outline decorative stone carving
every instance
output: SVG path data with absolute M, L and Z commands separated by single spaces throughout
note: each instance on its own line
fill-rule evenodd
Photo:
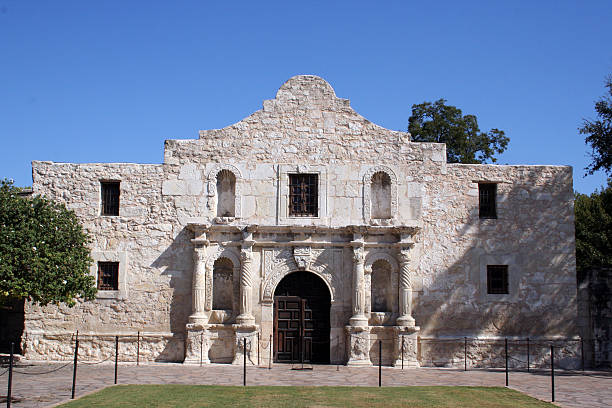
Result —
M 363 177 L 363 211 L 364 221 L 369 224 L 376 225 L 392 225 L 397 218 L 398 214 L 398 179 L 395 173 L 391 168 L 381 165 L 370 167 Z M 378 172 L 383 172 L 387 174 L 391 181 L 391 200 L 390 198 L 391 215 L 391 219 L 374 219 L 371 217 L 372 207 L 372 195 L 371 186 L 372 176 Z
M 199 364 L 201 359 L 202 364 L 210 364 L 208 353 L 210 346 L 210 340 L 208 331 L 200 326 L 200 327 L 187 328 L 187 333 L 184 364 Z
M 258 360 L 257 355 L 257 335 L 258 325 L 234 325 L 235 332 L 234 351 L 234 356 L 232 364 L 240 365 L 244 364 L 244 359 L 246 355 L 248 365 L 256 365 Z M 246 350 L 245 347 L 245 338 L 246 340 Z
M 370 347 L 370 331 L 369 327 L 359 326 L 361 327 L 346 326 L 347 338 L 349 359 L 346 365 L 353 366 L 371 366 L 372 364 L 369 357 Z
M 418 341 L 417 336 L 419 331 L 419 327 L 394 327 L 394 353 L 396 357 L 393 366 L 402 366 L 402 361 L 405 368 L 414 368 L 419 367 L 418 358 Z
M 311 248 L 307 246 L 305 247 L 293 247 L 293 253 L 296 265 L 301 270 L 305 270 L 310 266 L 311 260 Z
M 241 262 L 240 295 L 240 314 L 235 321 L 239 324 L 254 324 L 255 320 L 251 310 L 252 308 L 252 288 L 253 284 L 252 273 L 252 268 L 253 258 L 251 246 L 245 246 L 241 252 Z
M 233 263 L 233 279 L 235 290 L 235 294 L 238 290 L 239 284 L 239 276 L 241 264 L 238 252 L 235 248 L 218 245 L 215 247 L 211 247 L 212 252 L 206 259 L 206 311 L 212 311 L 213 305 L 213 276 L 214 262 L 220 258 L 227 258 Z M 234 296 L 233 307 L 234 311 L 238 311 L 238 303 L 237 296 Z
M 397 320 L 397 326 L 406 326 L 410 327 L 415 325 L 415 321 L 412 315 L 412 288 L 410 264 L 410 245 L 404 247 L 403 246 L 399 252 L 400 266 L 400 277 L 399 300 L 399 311 L 400 315 Z
M 365 315 L 365 288 L 364 265 L 364 253 L 363 242 L 355 242 L 355 246 L 353 248 L 353 287 L 352 306 L 353 315 L 350 319 L 351 326 L 367 326 L 367 319 Z
M 206 266 L 205 262 L 207 247 L 205 246 L 199 246 L 194 249 L 193 255 L 194 259 L 194 266 L 192 286 L 192 314 L 189 319 L 190 323 L 205 324 L 208 317 L 206 313 L 207 309 L 207 304 L 209 285 L 207 285 L 206 272 Z
M 261 290 L 262 302 L 273 302 L 274 291 L 279 282 L 288 274 L 300 269 L 295 260 L 292 250 L 287 248 L 273 248 L 263 250 L 263 276 Z M 342 250 L 316 248 L 311 248 L 311 262 L 307 270 L 321 277 L 328 287 L 330 291 L 331 301 L 333 302 L 339 289 L 337 288 L 342 288 L 342 280 L 340 271 L 342 271 Z

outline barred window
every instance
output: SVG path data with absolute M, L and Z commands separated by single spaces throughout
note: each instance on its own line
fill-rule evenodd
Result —
M 487 265 L 487 294 L 509 294 L 508 281 L 508 265 Z
M 119 262 L 98 262 L 98 279 L 97 286 L 98 290 L 118 290 Z
M 289 215 L 291 216 L 318 217 L 318 174 L 289 174 Z
M 101 194 L 102 202 L 101 215 L 110 216 L 118 216 L 119 214 L 120 183 L 121 182 L 115 181 L 102 181 L 101 184 Z
M 497 218 L 496 211 L 496 190 L 497 184 L 493 183 L 478 183 L 479 191 L 479 218 Z

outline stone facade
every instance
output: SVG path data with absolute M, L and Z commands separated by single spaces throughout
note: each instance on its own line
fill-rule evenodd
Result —
M 198 140 L 166 140 L 163 165 L 33 162 L 33 192 L 64 202 L 74 210 L 93 239 L 91 243 L 93 261 L 119 261 L 118 290 L 102 291 L 94 302 L 79 302 L 75 308 L 27 305 L 23 348 L 29 358 L 58 359 L 69 357 L 59 339 L 77 331 L 93 340 L 81 342 L 93 357 L 111 345 L 113 336 L 147 332 L 147 351 L 140 359 L 194 362 L 241 363 L 245 355 L 243 341 L 246 337 L 248 362 L 268 364 L 265 350 L 274 331 L 275 288 L 287 275 L 305 270 L 323 281 L 329 290 L 329 363 L 368 365 L 379 360 L 377 340 L 383 340 L 383 363 L 397 365 L 403 355 L 406 366 L 438 364 L 451 358 L 464 344 L 428 347 L 418 339 L 439 338 L 526 336 L 542 338 L 575 336 L 576 300 L 572 172 L 567 166 L 511 166 L 446 164 L 445 144 L 411 142 L 409 134 L 381 128 L 354 112 L 347 100 L 338 98 L 329 84 L 316 76 L 297 76 L 284 83 L 273 100 L 264 101 L 263 109 L 227 128 L 201 131 Z M 291 176 L 297 174 L 314 175 L 316 215 L 292 216 Z M 101 215 L 101 181 L 120 181 L 120 208 L 118 217 Z M 496 219 L 479 217 L 479 183 L 496 183 Z M 487 265 L 507 265 L 507 294 L 488 294 Z M 224 309 L 213 309 L 214 285 L 233 298 L 218 302 Z M 478 362 L 487 351 L 477 346 L 469 357 Z M 222 280 L 214 273 L 224 265 Z M 104 335 L 112 340 L 104 347 Z

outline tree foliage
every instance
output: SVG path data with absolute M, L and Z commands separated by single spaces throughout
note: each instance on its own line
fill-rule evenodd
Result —
M 606 79 L 605 85 L 608 89 L 608 94 L 595 102 L 595 109 L 599 118 L 596 121 L 584 119 L 583 123 L 583 127 L 579 128 L 580 134 L 587 135 L 584 142 L 592 147 L 591 155 L 592 161 L 585 169 L 588 174 L 592 174 L 596 171 L 600 170 L 604 170 L 609 176 L 612 175 L 612 75 Z
M 612 178 L 609 178 L 607 188 L 595 192 L 590 195 L 575 193 L 575 214 L 576 248 L 577 271 L 580 277 L 587 270 L 594 266 L 612 266 Z
M 495 154 L 505 152 L 509 139 L 503 131 L 495 128 L 487 132 L 481 132 L 475 115 L 463 115 L 461 110 L 454 106 L 446 105 L 446 100 L 441 99 L 435 102 L 426 102 L 412 106 L 412 114 L 409 119 L 408 130 L 411 134 L 413 142 L 428 142 L 445 143 L 447 151 L 447 162 L 452 163 L 476 164 L 480 163 L 496 162 Z
M 43 305 L 65 303 L 71 306 L 75 304 L 75 296 L 86 300 L 94 297 L 96 293 L 95 280 L 89 273 L 89 267 L 92 262 L 87 245 L 89 238 L 82 228 L 73 212 L 66 209 L 64 205 L 53 202 L 40 196 L 28 197 L 20 197 L 18 188 L 9 180 L 0 180 L 0 305 L 7 299 L 28 299 Z

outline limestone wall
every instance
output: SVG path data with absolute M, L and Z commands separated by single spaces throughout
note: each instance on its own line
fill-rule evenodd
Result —
M 228 232 L 218 232 L 207 255 L 219 257 L 224 250 L 232 252 L 237 265 L 244 226 L 287 226 L 286 230 L 256 234 L 253 250 L 253 313 L 266 340 L 271 332 L 272 306 L 263 301 L 263 290 L 280 268 L 290 268 L 291 247 L 275 247 L 276 243 L 302 239 L 318 240 L 312 253 L 333 254 L 313 266 L 313 271 L 327 277 L 336 297 L 332 306 L 332 360 L 341 362 L 346 352 L 344 327 L 351 316 L 353 226 L 379 226 L 390 229 L 364 236 L 366 265 L 372 253 L 381 253 L 395 266 L 390 287 L 397 294 L 399 234 L 391 228 L 411 226 L 418 230 L 410 257 L 413 289 L 413 315 L 424 337 L 531 336 L 575 336 L 576 307 L 573 204 L 571 168 L 562 166 L 510 166 L 445 164 L 445 145 L 410 142 L 409 134 L 381 129 L 351 110 L 348 100 L 336 98 L 332 88 L 319 77 L 294 77 L 282 86 L 273 100 L 264 101 L 264 109 L 225 129 L 202 131 L 199 139 L 165 141 L 165 164 L 77 164 L 33 162 L 33 191 L 63 202 L 75 212 L 92 237 L 91 248 L 94 261 L 120 261 L 120 287 L 116 293 L 100 293 L 98 299 L 71 307 L 26 305 L 25 353 L 32 358 L 68 358 L 70 351 L 59 346 L 57 341 L 78 331 L 98 340 L 83 343 L 92 359 L 102 357 L 117 334 L 133 335 L 138 331 L 151 333 L 148 358 L 181 361 L 185 355 L 186 324 L 192 311 L 192 279 L 194 268 L 194 232 L 187 227 L 190 223 L 226 225 Z M 319 178 L 318 217 L 288 217 L 288 177 L 292 173 L 317 173 Z M 369 181 L 378 170 L 389 174 L 391 219 L 373 219 Z M 226 169 L 236 177 L 234 215 L 217 218 L 217 174 Z M 120 216 L 100 216 L 100 181 L 121 180 Z M 486 295 L 486 264 L 509 265 L 510 289 L 509 295 Z M 497 182 L 497 219 L 478 218 L 478 182 Z M 442 350 L 422 348 L 419 355 L 424 362 L 453 359 L 463 346 L 458 343 Z M 217 343 L 210 345 L 212 354 L 229 361 L 234 346 L 229 326 Z M 289 229 L 296 225 L 311 225 L 328 228 L 308 237 Z M 383 324 L 391 326 L 399 308 L 394 294 L 391 307 L 392 317 Z M 388 332 L 388 328 L 373 331 L 373 340 Z M 235 309 L 225 323 L 231 324 L 237 313 Z

